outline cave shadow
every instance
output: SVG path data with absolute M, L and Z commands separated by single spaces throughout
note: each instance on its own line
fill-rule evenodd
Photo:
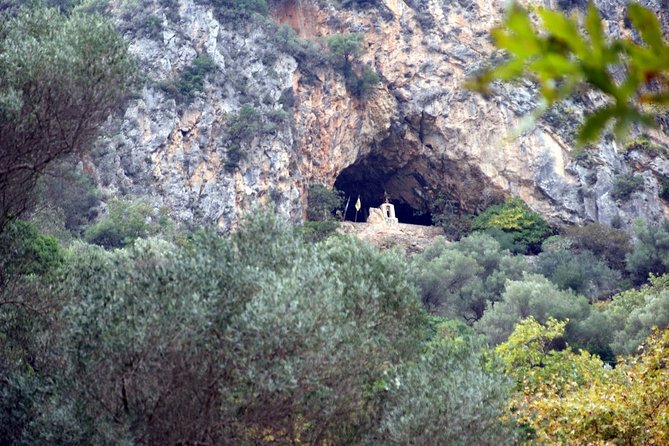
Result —
M 432 217 L 430 213 L 421 209 L 417 209 L 399 197 L 407 194 L 407 191 L 393 190 L 391 179 L 398 174 L 392 167 L 388 165 L 388 161 L 381 157 L 373 155 L 369 156 L 344 169 L 338 176 L 333 187 L 344 192 L 344 205 L 348 204 L 343 216 L 345 220 L 350 221 L 365 222 L 369 215 L 369 207 L 378 208 L 386 199 L 395 206 L 395 212 L 399 222 L 403 223 L 428 226 L 432 226 Z M 361 206 L 356 216 L 356 203 L 359 196 Z

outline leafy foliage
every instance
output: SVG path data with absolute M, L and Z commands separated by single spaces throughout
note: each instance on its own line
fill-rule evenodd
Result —
M 563 420 L 559 418 L 551 419 L 545 412 L 547 403 L 565 397 L 581 386 L 590 386 L 606 378 L 608 374 L 601 361 L 585 352 L 576 353 L 566 346 L 563 339 L 566 323 L 549 318 L 543 326 L 531 317 L 517 325 L 507 341 L 497 347 L 495 352 L 505 367 L 506 373 L 515 380 L 517 393 L 510 403 L 510 411 L 525 428 L 527 440 L 533 440 L 540 444 L 551 444 L 574 440 L 571 436 L 557 436 L 551 430 Z
M 625 264 L 625 257 L 631 250 L 630 236 L 625 231 L 613 228 L 597 223 L 593 223 L 580 227 L 572 227 L 567 230 L 567 234 L 572 243 L 573 248 L 579 250 L 587 250 L 600 257 L 606 260 L 610 267 L 619 270 L 624 270 Z
M 91 226 L 86 230 L 85 239 L 89 242 L 103 247 L 107 249 L 118 248 L 131 244 L 134 240 L 156 234 L 169 224 L 167 220 L 156 215 L 152 207 L 145 203 L 126 201 L 118 199 L 112 199 L 109 203 L 108 214 L 97 223 Z
M 629 22 L 635 29 L 640 41 L 624 37 L 611 38 L 606 35 L 599 12 L 592 1 L 582 22 L 578 18 L 544 8 L 534 10 L 541 21 L 541 27 L 535 26 L 528 12 L 514 2 L 509 9 L 503 25 L 492 31 L 493 41 L 498 48 L 505 50 L 509 57 L 503 64 L 480 74 L 469 86 L 485 93 L 493 80 L 508 81 L 525 77 L 536 79 L 545 102 L 549 106 L 586 86 L 605 94 L 609 100 L 589 117 L 579 131 L 578 139 L 582 144 L 597 140 L 610 122 L 615 120 L 615 133 L 620 136 L 625 135 L 632 124 L 654 125 L 653 116 L 644 110 L 642 104 L 667 105 L 669 94 L 665 88 L 669 63 L 669 46 L 664 43 L 659 20 L 654 12 L 633 2 L 627 8 Z M 624 69 L 621 82 L 616 80 L 613 73 Z
M 635 150 L 640 152 L 645 153 L 651 156 L 666 156 L 667 152 L 665 147 L 657 143 L 652 141 L 647 135 L 643 134 L 630 141 L 626 144 L 626 150 Z
M 364 53 L 361 47 L 364 36 L 362 33 L 351 33 L 347 34 L 338 34 L 331 37 L 326 41 L 331 54 L 335 69 L 339 70 L 344 76 L 347 87 L 351 93 L 358 97 L 364 98 L 370 93 L 373 86 L 379 83 L 381 79 L 378 73 L 367 66 L 360 63 L 358 59 Z M 361 72 L 357 75 L 356 71 Z
M 19 220 L 12 220 L 0 235 L 0 286 L 5 285 L 9 276 L 34 274 L 39 275 L 44 275 L 58 268 L 63 263 L 63 254 L 57 240 L 50 236 L 46 236 L 38 233 L 34 226 L 27 222 Z
M 413 262 L 415 282 L 420 291 L 422 302 L 430 310 L 454 319 L 462 319 L 471 323 L 481 318 L 490 303 L 500 300 L 507 280 L 519 280 L 527 266 L 522 258 L 511 256 L 509 252 L 501 249 L 499 243 L 488 235 L 477 233 L 462 239 L 458 242 L 447 244 L 443 241 L 437 241 L 422 253 L 415 256 Z
M 310 184 L 308 188 L 308 200 L 306 213 L 307 219 L 304 223 L 302 229 L 302 233 L 305 238 L 310 241 L 319 241 L 324 239 L 333 233 L 337 229 L 338 225 L 336 218 L 336 213 L 341 213 L 344 200 L 343 192 L 336 189 L 331 190 L 320 184 Z
M 627 265 L 626 267 L 635 283 L 640 284 L 644 283 L 650 273 L 658 275 L 669 272 L 669 222 L 663 221 L 659 226 L 652 226 L 639 220 L 636 224 L 635 229 L 637 240 L 632 251 L 626 257 Z
M 647 341 L 640 355 L 621 360 L 615 369 L 603 367 L 601 362 L 585 353 L 575 354 L 569 349 L 558 352 L 546 348 L 545 339 L 560 335 L 564 328 L 563 324 L 551 321 L 544 329 L 532 320 L 518 326 L 509 342 L 497 350 L 511 375 L 516 378 L 519 391 L 511 407 L 521 422 L 525 423 L 534 440 L 542 444 L 627 444 L 631 445 L 664 444 L 668 442 L 669 395 L 665 382 L 669 379 L 666 363 L 669 358 L 669 330 L 655 332 Z
M 331 190 L 320 184 L 310 184 L 308 190 L 307 219 L 313 221 L 324 221 L 334 218 L 334 213 L 342 208 L 344 199 L 343 192 L 335 189 Z
M 88 150 L 102 123 L 125 95 L 133 70 L 125 42 L 116 32 L 111 22 L 95 14 L 91 15 L 76 11 L 66 17 L 55 9 L 36 8 L 30 9 L 24 8 L 15 16 L 2 21 L 0 27 L 0 144 L 0 227 L 10 214 L 19 215 L 28 209 L 37 178 L 52 162 L 69 154 L 77 154 Z
M 540 323 L 545 323 L 551 318 L 570 321 L 568 335 L 572 336 L 576 328 L 576 324 L 587 317 L 590 312 L 590 308 L 585 297 L 576 295 L 572 292 L 559 290 L 556 286 L 543 276 L 531 274 L 527 274 L 522 280 L 509 281 L 506 285 L 502 298 L 484 313 L 482 318 L 475 325 L 476 329 L 486 335 L 492 344 L 498 344 L 505 341 L 513 331 L 516 324 L 530 316 L 534 318 Z
M 513 241 L 517 252 L 538 252 L 541 246 L 541 242 L 551 234 L 552 230 L 539 214 L 530 210 L 524 202 L 519 197 L 513 197 L 500 204 L 491 206 L 473 219 L 472 230 L 498 230 L 508 234 Z
M 0 305 L 0 366 L 8 365 L 7 383 L 0 391 L 1 415 L 11 414 L 11 438 L 24 443 L 43 443 L 51 435 L 68 435 L 63 444 L 85 441 L 96 444 L 132 444 L 141 441 L 154 444 L 213 442 L 217 444 L 294 444 L 297 440 L 309 444 L 358 444 L 372 431 L 384 408 L 392 409 L 395 403 L 382 401 L 372 389 L 392 366 L 413 361 L 424 342 L 427 322 L 409 279 L 409 271 L 401 253 L 379 251 L 354 239 L 332 238 L 319 245 L 305 243 L 286 225 L 264 215 L 244 224 L 239 232 L 226 238 L 199 231 L 181 246 L 155 239 L 138 241 L 128 248 L 108 251 L 89 245 L 75 244 L 68 256 L 56 291 L 45 287 L 35 294 L 39 300 L 64 303 L 62 312 L 52 311 L 53 323 L 36 328 L 18 328 L 6 305 Z M 12 412 L 7 409 L 18 405 L 26 410 Z M 57 338 L 55 343 L 30 342 Z M 39 336 L 48 327 L 51 337 Z M 30 360 L 34 369 L 21 365 Z
M 644 190 L 644 181 L 642 176 L 633 174 L 622 174 L 615 177 L 613 184 L 613 188 L 610 192 L 613 199 L 621 201 L 627 199 L 635 192 Z
M 659 327 L 663 328 L 669 326 L 669 274 L 658 277 L 651 275 L 650 283 L 638 289 L 627 290 L 613 297 L 612 302 L 603 310 L 610 320 L 609 326 L 613 332 L 611 342 L 612 350 L 618 354 L 633 354 L 651 332 L 653 327 Z
M 160 87 L 165 91 L 174 94 L 180 99 L 185 100 L 189 100 L 193 99 L 195 95 L 203 90 L 206 77 L 216 69 L 216 65 L 213 60 L 207 54 L 200 54 L 183 70 L 177 81 L 167 82 L 160 83 Z
M 459 240 L 470 232 L 472 217 L 460 209 L 459 204 L 442 195 L 439 195 L 429 203 L 429 212 L 432 216 L 432 221 L 434 225 L 442 227 L 450 240 Z
M 570 289 L 579 294 L 588 296 L 592 301 L 611 295 L 617 288 L 621 280 L 621 274 L 617 271 L 610 269 L 606 263 L 595 256 L 592 252 L 585 250 L 575 253 L 569 250 L 555 250 L 539 254 L 535 267 L 537 272 L 545 276 L 563 290 Z
M 502 420 L 504 406 L 509 390 L 509 382 L 502 377 L 497 369 L 486 366 L 486 359 L 477 340 L 469 335 L 454 337 L 446 323 L 437 326 L 437 334 L 417 360 L 388 371 L 382 384 L 385 409 L 377 433 L 373 438 L 372 444 L 403 445 L 411 444 L 486 445 L 514 444 L 513 424 Z
M 243 147 L 255 138 L 274 131 L 283 123 L 287 121 L 289 115 L 283 110 L 276 110 L 267 114 L 263 114 L 251 106 L 243 105 L 237 114 L 231 115 L 227 123 L 227 134 L 226 138 L 227 148 L 226 152 L 227 156 L 224 166 L 228 172 L 232 172 L 239 167 L 239 163 L 247 156 Z

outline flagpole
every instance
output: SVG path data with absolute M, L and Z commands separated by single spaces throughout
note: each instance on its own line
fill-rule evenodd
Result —
M 349 206 L 351 196 L 349 194 L 345 207 L 344 212 L 342 217 L 342 221 L 344 221 L 346 218 L 347 211 Z
M 361 206 L 360 195 L 359 195 L 356 202 L 355 206 L 356 212 L 355 217 L 355 221 L 357 224 L 357 217 L 358 213 L 361 208 Z

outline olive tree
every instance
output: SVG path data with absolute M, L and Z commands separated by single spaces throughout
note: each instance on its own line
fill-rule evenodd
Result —
M 119 104 L 125 93 L 131 79 L 133 70 L 126 43 L 115 30 L 111 22 L 99 15 L 76 12 L 66 16 L 60 13 L 58 9 L 37 7 L 32 9 L 22 8 L 16 15 L 0 19 L 0 136 L 0 229 L 10 215 L 19 215 L 28 209 L 37 178 L 55 161 L 69 154 L 77 154 L 89 150 L 101 124 Z

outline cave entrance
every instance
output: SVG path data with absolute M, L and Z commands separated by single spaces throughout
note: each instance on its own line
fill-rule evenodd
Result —
M 375 154 L 371 154 L 343 170 L 336 179 L 334 187 L 344 192 L 348 207 L 346 211 L 345 219 L 349 221 L 356 221 L 355 203 L 359 195 L 361 203 L 361 208 L 357 215 L 357 222 L 363 222 L 367 220 L 370 207 L 378 208 L 387 198 L 395 207 L 395 213 L 400 223 L 432 226 L 432 215 L 426 211 L 427 207 L 423 191 L 426 185 L 424 180 L 416 173 L 411 173 L 406 169 L 397 170 L 384 158 Z

